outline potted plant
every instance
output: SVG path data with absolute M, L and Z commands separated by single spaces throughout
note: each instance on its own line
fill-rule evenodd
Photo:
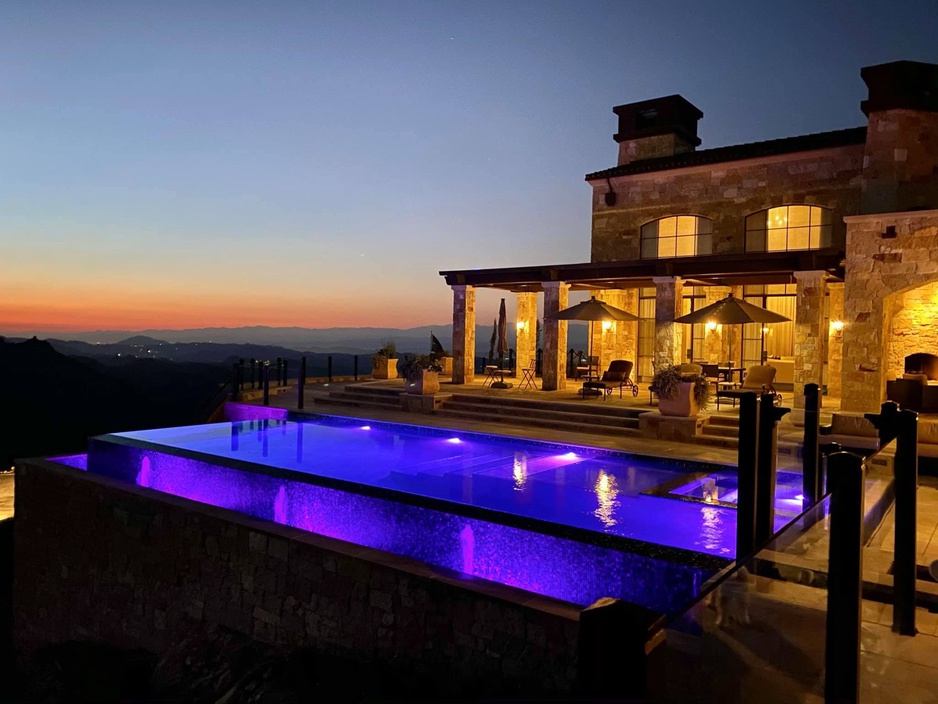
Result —
M 418 355 L 408 359 L 403 366 L 402 371 L 405 380 L 405 391 L 412 394 L 427 395 L 436 393 L 440 390 L 439 373 L 443 368 L 434 355 Z
M 682 374 L 676 366 L 667 365 L 656 370 L 650 388 L 659 397 L 659 412 L 664 415 L 687 417 L 694 417 L 701 411 L 707 408 L 710 397 L 710 382 L 701 374 Z
M 388 341 L 372 356 L 372 377 L 376 379 L 394 379 L 398 378 L 396 351 L 396 344 L 392 341 Z

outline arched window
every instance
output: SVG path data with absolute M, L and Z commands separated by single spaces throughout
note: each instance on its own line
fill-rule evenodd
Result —
M 746 252 L 765 252 L 816 249 L 829 246 L 831 235 L 831 210 L 815 206 L 801 205 L 789 205 L 770 208 L 753 214 L 746 218 Z
M 648 259 L 692 256 L 712 253 L 712 222 L 708 218 L 686 215 L 661 218 L 645 224 L 641 228 L 641 258 Z

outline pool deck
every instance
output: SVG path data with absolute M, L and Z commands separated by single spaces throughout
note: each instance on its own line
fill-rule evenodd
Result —
M 365 381 L 356 382 L 343 381 L 330 384 L 320 383 L 306 385 L 303 411 L 435 427 L 453 428 L 477 432 L 620 450 L 632 453 L 736 466 L 737 449 L 702 444 L 643 438 L 631 434 L 613 435 L 572 431 L 514 423 L 503 417 L 497 420 L 485 421 L 433 414 L 410 413 L 392 408 L 361 408 L 341 406 L 324 403 L 329 396 L 349 385 L 364 384 L 403 391 L 403 380 Z M 593 405 L 600 409 L 611 406 L 651 411 L 658 410 L 650 401 L 647 384 L 639 383 L 640 393 L 636 398 L 625 392 L 621 400 L 615 392 L 605 401 L 595 398 L 584 400 L 577 392 L 581 384 L 570 379 L 566 389 L 557 391 L 523 390 L 516 387 L 504 390 L 484 387 L 479 377 L 473 383 L 456 386 L 441 380 L 441 395 L 454 393 L 496 398 L 517 398 L 548 404 L 566 403 L 575 404 L 581 409 Z M 270 406 L 298 411 L 297 387 L 271 388 Z M 779 423 L 779 441 L 800 445 L 804 430 L 791 422 L 789 414 Z M 832 411 L 839 408 L 839 399 L 824 398 L 820 422 L 829 422 Z M 778 466 L 783 469 L 800 469 L 800 463 L 795 456 L 779 453 Z M 738 408 L 724 406 L 718 411 L 711 409 L 706 412 L 712 416 L 738 417 Z M 244 390 L 243 403 L 258 404 L 262 403 L 260 390 Z M 784 396 L 790 403 L 791 391 Z

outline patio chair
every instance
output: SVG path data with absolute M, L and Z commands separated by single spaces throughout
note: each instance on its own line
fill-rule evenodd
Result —
M 736 385 L 728 379 L 727 374 L 720 369 L 720 365 L 716 363 L 701 363 L 703 377 L 704 376 L 712 386 L 714 393 L 718 392 L 723 389 L 730 389 Z
M 775 395 L 775 405 L 780 405 L 782 396 L 775 390 L 773 383 L 777 372 L 776 368 L 770 365 L 756 365 L 748 368 L 748 369 L 741 385 L 736 387 L 718 390 L 716 397 L 716 406 L 719 410 L 720 399 L 732 399 L 734 408 L 737 400 L 745 393 L 752 392 L 759 394 L 769 393 Z
M 522 381 L 519 386 L 519 390 L 528 388 L 532 385 L 536 391 L 538 387 L 535 380 L 536 367 L 535 360 L 532 359 L 528 367 L 521 368 L 522 377 Z
M 614 388 L 619 387 L 620 398 L 622 398 L 622 388 L 630 388 L 634 397 L 638 396 L 638 387 L 630 378 L 633 367 L 633 362 L 626 360 L 613 360 L 599 381 L 588 381 L 584 383 L 580 392 L 585 398 L 589 389 L 603 394 L 604 401 Z
M 586 357 L 586 365 L 578 364 L 575 369 L 575 378 L 579 379 L 584 376 L 590 377 L 598 372 L 599 362 L 599 357 L 590 355 Z

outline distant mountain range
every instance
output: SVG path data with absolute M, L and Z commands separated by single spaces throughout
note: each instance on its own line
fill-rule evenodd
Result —
M 392 328 L 314 328 L 256 326 L 232 328 L 204 328 L 177 330 L 114 331 L 106 330 L 48 335 L 47 340 L 63 354 L 110 358 L 117 354 L 188 361 L 218 362 L 233 357 L 267 359 L 296 356 L 305 353 L 336 353 L 370 355 L 389 340 L 393 340 L 400 352 L 422 353 L 430 351 L 430 336 L 432 332 L 448 350 L 452 343 L 452 326 L 447 324 L 404 329 Z M 587 342 L 587 325 L 573 323 L 568 328 L 568 348 L 585 349 Z M 476 356 L 487 355 L 492 327 L 479 325 L 476 329 Z M 515 346 L 515 331 L 509 326 L 508 341 L 510 348 Z M 23 339 L 10 336 L 10 340 Z

